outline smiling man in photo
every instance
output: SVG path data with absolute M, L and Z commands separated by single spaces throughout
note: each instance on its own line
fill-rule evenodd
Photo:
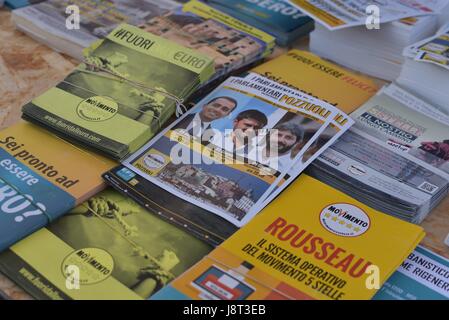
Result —
M 189 114 L 181 121 L 178 124 L 175 128 L 178 129 L 185 129 L 191 135 L 198 138 L 201 138 L 205 131 L 211 128 L 211 122 L 217 120 L 221 119 L 229 115 L 237 106 L 237 101 L 231 97 L 223 96 L 213 98 L 202 107 L 201 111 L 195 114 Z

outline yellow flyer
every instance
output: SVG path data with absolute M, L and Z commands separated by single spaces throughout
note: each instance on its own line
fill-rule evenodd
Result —
M 292 186 L 283 192 L 281 196 L 248 224 L 170 285 L 152 298 L 157 299 L 177 299 L 181 298 L 225 300 L 258 299 L 314 299 L 335 300 L 370 299 L 382 285 L 400 265 L 425 235 L 422 228 L 374 210 L 350 197 L 306 175 L 302 175 Z
M 359 107 L 378 91 L 376 84 L 371 80 L 322 59 L 312 53 L 298 50 L 292 50 L 287 53 L 279 57 L 268 62 L 255 67 L 252 71 L 260 74 L 270 79 L 308 94 L 335 106 L 345 113 L 350 113 Z

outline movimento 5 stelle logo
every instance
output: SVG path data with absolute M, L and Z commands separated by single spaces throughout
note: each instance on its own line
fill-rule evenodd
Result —
M 335 203 L 327 206 L 320 212 L 320 222 L 323 227 L 330 232 L 337 235 L 347 237 L 357 237 L 367 232 L 371 224 L 369 216 L 361 209 L 351 204 L 345 203 Z

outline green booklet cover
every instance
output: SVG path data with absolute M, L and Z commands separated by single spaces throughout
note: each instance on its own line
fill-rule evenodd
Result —
M 214 73 L 213 60 L 197 52 L 129 25 L 123 23 L 110 33 L 107 38 L 92 48 L 84 61 L 60 83 L 36 98 L 23 107 L 24 118 L 46 127 L 70 139 L 99 150 L 115 158 L 121 159 L 136 150 L 152 137 L 174 113 L 180 101 L 187 98 L 198 86 L 208 80 Z
M 132 200 L 111 189 L 107 189 L 72 210 L 65 216 L 21 241 L 0 255 L 0 270 L 36 298 L 56 300 L 67 299 L 82 300 L 99 299 L 124 300 L 131 299 L 135 300 L 146 299 L 191 267 L 211 251 L 212 247 L 190 235 L 184 230 L 169 223 L 147 211 Z

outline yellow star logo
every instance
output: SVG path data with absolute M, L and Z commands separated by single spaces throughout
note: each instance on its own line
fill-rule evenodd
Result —
M 340 220 L 339 223 L 340 224 L 342 225 L 346 223 L 345 222 L 344 220 Z
M 330 213 L 325 213 L 325 217 L 328 218 L 330 218 Z
M 360 228 L 359 227 L 355 227 L 353 230 L 356 232 L 360 231 Z
M 332 220 L 336 222 L 338 220 L 336 216 L 332 217 Z
M 351 229 L 352 228 L 352 224 L 348 223 L 350 224 L 347 224 L 347 228 Z

